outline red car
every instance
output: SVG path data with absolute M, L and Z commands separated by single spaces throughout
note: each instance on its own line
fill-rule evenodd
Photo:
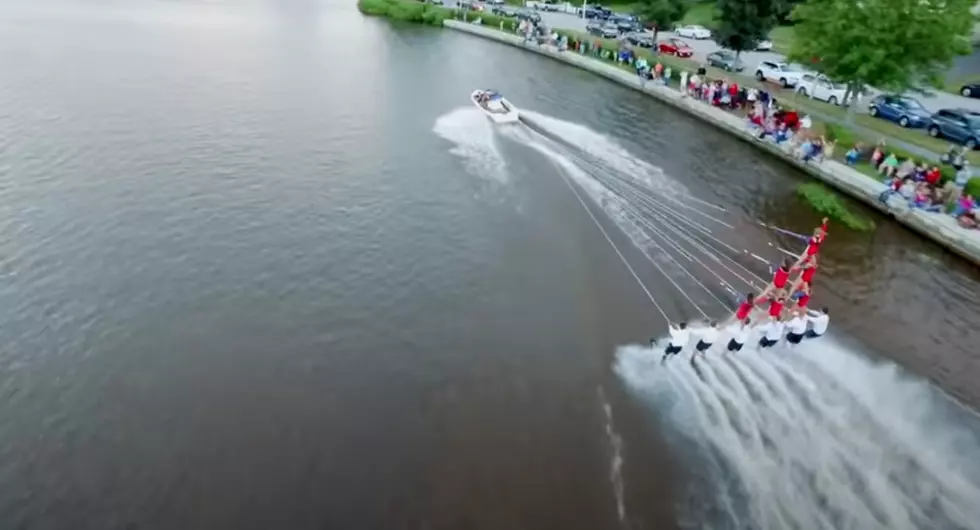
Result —
M 658 48 L 661 53 L 674 55 L 683 58 L 690 58 L 693 54 L 693 49 L 688 44 L 681 40 L 674 38 L 669 38 L 658 42 Z

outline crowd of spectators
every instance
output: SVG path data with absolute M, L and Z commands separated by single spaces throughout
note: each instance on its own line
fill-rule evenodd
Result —
M 858 142 L 845 153 L 844 162 L 851 165 L 867 162 L 880 174 L 887 188 L 878 198 L 893 206 L 905 201 L 909 207 L 925 211 L 951 214 L 961 227 L 976 229 L 980 224 L 980 210 L 975 197 L 963 191 L 971 176 L 970 168 L 961 151 L 951 150 L 943 160 L 955 169 L 955 178 L 944 179 L 939 165 L 922 163 L 889 150 L 882 141 L 871 150 Z M 678 88 L 685 96 L 723 110 L 737 112 L 745 116 L 748 128 L 761 140 L 773 142 L 804 163 L 819 163 L 832 156 L 837 143 L 813 131 L 810 118 L 794 110 L 781 108 L 775 97 L 766 90 L 742 86 L 728 79 L 710 79 L 703 64 L 692 74 L 686 71 L 680 72 Z M 631 66 L 642 79 L 664 85 L 670 84 L 673 72 L 658 60 L 652 66 L 644 56 L 636 54 L 630 46 L 624 44 L 616 51 L 604 49 L 600 40 L 574 42 L 575 51 Z M 554 33 L 548 41 L 564 51 L 569 45 L 566 37 Z
M 954 217 L 960 226 L 973 229 L 977 228 L 980 212 L 976 199 L 969 193 L 964 192 L 971 175 L 969 162 L 963 158 L 962 152 L 955 148 L 943 158 L 955 171 L 955 177 L 944 181 L 940 166 L 918 163 L 911 158 L 901 159 L 896 153 L 888 150 L 886 143 L 882 141 L 870 152 L 869 163 L 881 175 L 887 187 L 878 198 L 891 206 L 904 201 L 909 207 L 937 213 L 948 213 Z M 855 162 L 860 159 L 860 146 L 854 146 Z

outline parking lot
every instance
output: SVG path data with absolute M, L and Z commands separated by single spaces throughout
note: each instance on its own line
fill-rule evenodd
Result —
M 933 112 L 943 108 L 964 108 L 980 112 L 980 99 L 970 99 L 943 92 L 937 92 L 932 96 L 914 93 L 907 94 L 920 100 L 927 109 Z M 588 21 L 571 14 L 555 12 L 541 12 L 542 21 L 547 27 L 585 32 L 585 28 Z M 759 62 L 767 60 L 780 62 L 785 61 L 785 57 L 775 52 L 744 52 L 739 56 L 746 65 L 746 74 L 750 76 Z M 694 60 L 703 61 L 707 55 L 721 48 L 713 40 L 697 40 L 689 38 L 682 38 L 694 51 Z M 658 39 L 676 36 L 671 32 L 659 32 Z M 867 109 L 862 107 L 862 112 Z

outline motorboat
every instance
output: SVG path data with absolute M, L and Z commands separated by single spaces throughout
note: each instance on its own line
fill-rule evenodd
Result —
M 499 93 L 493 90 L 476 90 L 471 95 L 471 99 L 475 105 L 487 115 L 492 120 L 496 123 L 515 123 L 519 121 L 519 113 L 517 109 Z

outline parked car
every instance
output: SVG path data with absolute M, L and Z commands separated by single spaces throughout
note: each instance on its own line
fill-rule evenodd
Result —
M 838 105 L 843 102 L 846 91 L 846 86 L 835 83 L 822 74 L 804 73 L 797 85 L 795 90 L 802 95 L 810 97 L 817 100 L 824 101 L 834 105 Z
M 683 58 L 690 58 L 693 54 L 693 49 L 688 44 L 681 40 L 676 38 L 670 38 L 662 40 L 658 44 L 658 50 L 662 53 L 674 55 Z
M 920 102 L 916 99 L 898 95 L 880 95 L 871 100 L 869 107 L 869 114 L 873 117 L 877 117 L 898 123 L 901 127 L 916 128 L 922 128 L 930 123 L 930 114 Z
M 607 20 L 607 22 L 614 23 L 620 31 L 625 33 L 639 31 L 641 27 L 635 16 L 619 14 L 613 13 Z
M 505 5 L 495 5 L 491 10 L 492 13 L 500 16 L 511 17 L 516 17 L 518 13 L 517 9 L 513 7 Z
M 525 9 L 516 10 L 516 15 L 518 19 L 523 20 L 527 20 L 534 23 L 538 23 L 541 22 L 541 16 L 533 10 Z
M 545 0 L 543 1 L 535 2 L 531 5 L 534 9 L 549 12 L 554 12 L 558 11 L 558 6 L 554 2 L 554 0 Z
M 607 23 L 601 27 L 601 37 L 609 39 L 617 38 L 621 34 L 618 28 L 615 24 Z
M 651 36 L 643 32 L 634 32 L 626 35 L 626 40 L 630 43 L 637 46 L 645 48 L 651 48 L 654 46 L 654 42 Z
M 603 20 L 607 19 L 611 15 L 611 11 L 600 6 L 596 5 L 592 5 L 585 8 L 584 15 L 586 19 L 598 19 Z
M 980 98 L 980 83 L 971 83 L 963 86 L 960 90 L 960 94 L 965 97 Z
M 703 39 L 710 39 L 712 34 L 710 30 L 700 25 L 690 25 L 686 26 L 682 26 L 677 28 L 674 32 L 678 37 L 686 37 L 700 40 Z
M 586 24 L 586 30 L 590 35 L 597 36 L 601 36 L 604 23 L 600 21 L 593 20 Z
M 763 61 L 758 65 L 755 77 L 760 81 L 767 81 L 777 83 L 783 88 L 791 88 L 796 86 L 800 81 L 804 72 L 795 69 L 785 63 L 770 61 Z
M 757 43 L 755 49 L 757 51 L 771 51 L 773 47 L 773 43 L 769 40 L 762 40 Z
M 737 58 L 735 54 L 726 50 L 719 50 L 707 55 L 706 60 L 709 65 L 718 68 L 728 71 L 741 72 L 745 66 L 741 60 Z
M 961 143 L 971 150 L 980 146 L 980 112 L 975 112 L 963 109 L 943 109 L 932 116 L 928 129 L 929 135 L 936 138 L 943 137 Z

